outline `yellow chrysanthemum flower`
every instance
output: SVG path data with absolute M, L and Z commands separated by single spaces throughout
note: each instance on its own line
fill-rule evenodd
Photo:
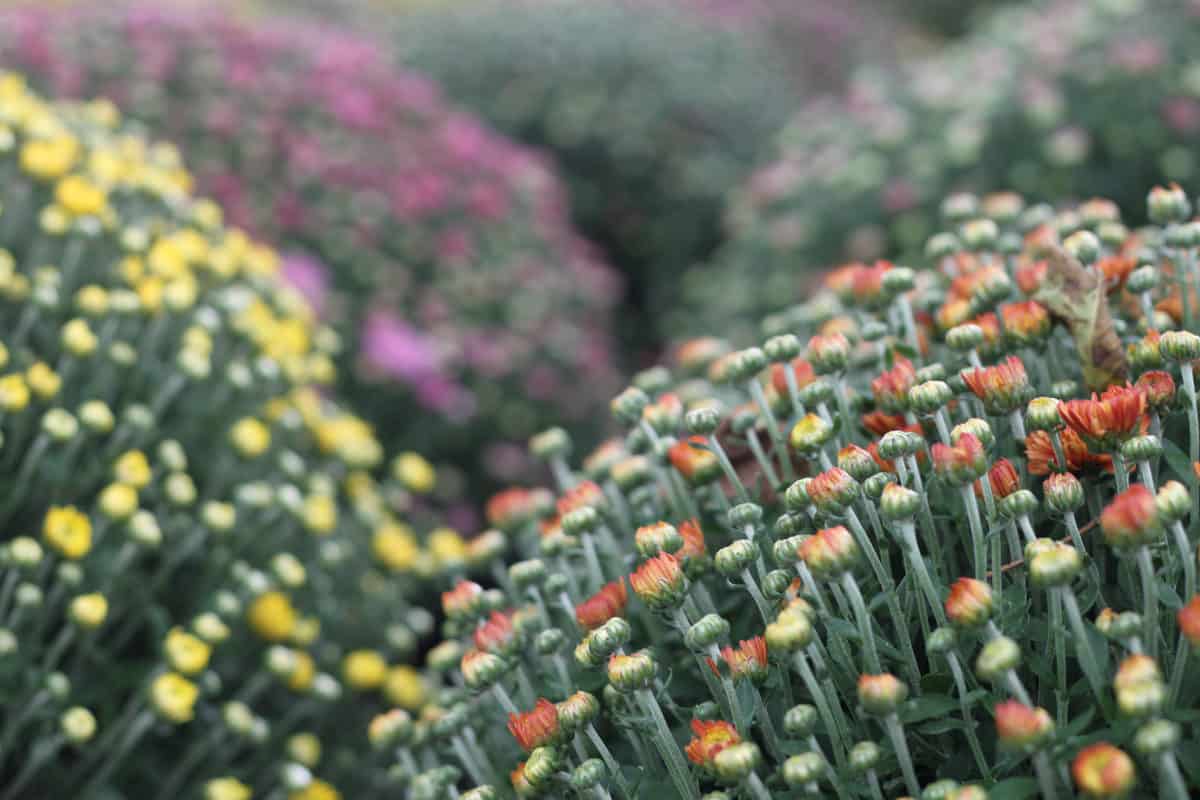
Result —
M 297 615 L 289 597 L 284 593 L 276 591 L 268 591 L 258 596 L 252 603 L 247 612 L 247 622 L 257 634 L 267 641 L 280 642 L 287 640 L 296 625 Z
M 92 544 L 92 528 L 89 518 L 73 506 L 49 508 L 43 523 L 43 538 L 50 547 L 68 559 L 77 560 L 83 557 L 90 551 Z

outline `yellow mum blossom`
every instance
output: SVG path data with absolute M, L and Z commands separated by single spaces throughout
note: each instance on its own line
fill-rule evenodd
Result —
M 20 155 L 20 165 L 25 172 L 39 179 L 50 180 L 64 176 L 74 165 L 79 157 L 80 149 L 78 141 L 70 135 L 64 134 L 52 138 L 32 140 L 23 145 Z
M 134 286 L 145 277 L 145 272 L 144 261 L 138 256 L 130 255 L 121 259 L 118 263 L 118 271 L 125 282 L 130 286 Z
M 63 327 L 61 333 L 61 340 L 64 347 L 68 352 L 77 357 L 86 357 L 94 352 L 98 343 L 98 338 L 84 319 L 76 318 L 67 322 Z
M 290 737 L 287 741 L 287 752 L 292 759 L 309 768 L 315 768 L 320 760 L 322 749 L 320 741 L 317 736 L 309 732 L 301 732 Z
M 309 653 L 301 650 L 294 651 L 295 665 L 293 670 L 287 679 L 287 686 L 291 689 L 298 692 L 304 692 L 311 688 L 316 673 L 315 662 Z
M 46 400 L 53 398 L 59 391 L 61 387 L 61 377 L 45 363 L 39 361 L 31 365 L 26 372 L 26 381 L 33 392 L 39 399 Z
M 204 800 L 251 800 L 252 796 L 251 788 L 233 777 L 222 777 L 206 781 L 204 789 Z
M 207 666 L 211 653 L 211 646 L 203 640 L 179 627 L 175 627 L 168 632 L 164 644 L 164 650 L 167 662 L 177 671 L 185 675 L 194 675 L 200 672 Z
M 240 419 L 232 428 L 230 434 L 231 441 L 238 452 L 244 457 L 253 458 L 261 455 L 270 447 L 271 435 L 269 428 L 263 422 L 251 417 Z
M 89 518 L 72 506 L 50 508 L 45 517 L 43 525 L 43 538 L 49 546 L 68 559 L 76 560 L 83 557 L 90 551 L 92 543 L 92 528 Z
M 76 308 L 86 315 L 96 317 L 106 314 L 109 309 L 109 301 L 107 289 L 97 285 L 87 285 L 80 288 L 76 293 L 74 299 Z
M 304 524 L 310 532 L 320 535 L 326 535 L 333 531 L 337 524 L 338 517 L 336 505 L 330 496 L 322 494 L 313 494 L 305 497 L 303 512 Z
M 71 619 L 80 627 L 91 630 L 97 628 L 103 624 L 106 619 L 108 610 L 108 603 L 106 597 L 100 593 L 90 593 L 75 597 L 71 602 L 69 611 Z
M 98 499 L 98 505 L 101 511 L 109 518 L 115 520 L 126 520 L 138 509 L 138 494 L 136 489 L 123 483 L 112 483 L 105 487 L 101 492 Z
M 417 711 L 425 705 L 428 695 L 428 688 L 422 675 L 413 667 L 406 665 L 399 665 L 391 668 L 388 672 L 383 687 L 383 694 L 390 703 L 410 711 Z
M 373 650 L 358 650 L 350 653 L 343 659 L 343 676 L 346 682 L 351 688 L 359 690 L 369 690 L 377 688 L 383 684 L 388 675 L 388 669 L 387 664 L 381 654 Z
M 414 492 L 422 494 L 426 494 L 434 488 L 436 481 L 436 473 L 433 467 L 427 460 L 417 453 L 409 451 L 398 455 L 394 460 L 392 466 L 393 474 L 405 487 Z
M 467 545 L 457 532 L 448 528 L 438 528 L 430 533 L 428 539 L 428 549 L 432 555 L 441 566 L 446 567 L 460 566 L 465 563 L 467 556 Z
M 174 672 L 167 672 L 157 677 L 152 684 L 150 690 L 151 703 L 159 714 L 166 720 L 178 724 L 189 722 L 193 718 L 194 706 L 199 694 L 198 687 L 186 678 Z
M 142 309 L 149 314 L 155 314 L 161 311 L 163 303 L 164 281 L 160 278 L 153 276 L 149 276 L 137 280 L 133 287 L 140 301 Z
M 420 552 L 419 545 L 410 528 L 400 523 L 387 522 L 377 528 L 372 539 L 372 551 L 376 559 L 393 572 L 407 572 L 414 568 Z
M 102 213 L 107 205 L 106 193 L 98 186 L 86 178 L 79 175 L 69 175 L 58 182 L 55 191 L 55 198 L 57 202 L 65 211 L 74 216 L 96 216 Z
M 30 398 L 30 391 L 24 376 L 20 374 L 14 373 L 0 376 L 0 409 L 9 412 L 19 412 L 27 406 Z
M 147 458 L 141 450 L 130 450 L 121 455 L 114 464 L 113 473 L 117 481 L 139 489 L 145 488 L 151 480 L 152 472 Z
M 288 800 L 341 800 L 341 794 L 333 786 L 322 780 L 318 779 L 313 779 L 304 789 L 288 794 Z
M 192 217 L 200 227 L 207 229 L 218 228 L 222 223 L 223 215 L 219 204 L 207 198 L 203 198 L 196 201 L 192 207 Z
M 321 627 L 318 619 L 314 617 L 304 617 L 298 619 L 291 634 L 290 639 L 293 643 L 302 646 L 307 646 L 312 644 L 319 636 Z
M 296 624 L 297 615 L 287 595 L 277 591 L 268 591 L 257 597 L 250 606 L 247 612 L 247 620 L 252 629 L 265 640 L 275 642 L 285 641 L 292 632 Z

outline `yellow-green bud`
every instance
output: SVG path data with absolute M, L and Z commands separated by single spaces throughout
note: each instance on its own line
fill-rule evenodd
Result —
M 855 744 L 851 750 L 849 760 L 851 768 L 856 772 L 866 772 L 875 768 L 878 764 L 881 757 L 881 751 L 876 743 L 869 741 L 863 741 Z
M 734 542 L 722 548 L 716 553 L 714 562 L 717 570 L 726 577 L 739 575 L 753 563 L 759 554 L 756 546 L 748 540 L 742 539 Z
M 566 431 L 558 427 L 552 427 L 532 437 L 529 442 L 529 451 L 536 458 L 543 461 L 547 461 L 553 458 L 565 458 L 571 453 L 571 443 L 570 438 Z
M 1058 408 L 1060 400 L 1050 397 L 1036 397 L 1029 402 L 1026 409 L 1026 422 L 1028 429 L 1038 431 L 1051 431 L 1061 427 L 1062 423 Z
M 1178 521 L 1189 515 L 1191 504 L 1191 498 L 1187 488 L 1177 481 L 1171 480 L 1164 483 L 1159 489 L 1156 496 L 1156 503 L 1160 516 L 1168 523 Z
M 623 693 L 630 693 L 647 687 L 652 683 L 655 672 L 655 663 L 650 654 L 644 651 L 627 655 L 614 655 L 609 660 L 607 672 L 609 682 L 614 688 Z
M 818 720 L 818 713 L 815 707 L 807 704 L 799 704 L 789 709 L 785 714 L 783 722 L 784 729 L 788 736 L 798 739 L 806 739 L 814 733 Z
M 789 438 L 789 442 L 792 448 L 801 453 L 810 453 L 820 449 L 833 437 L 833 428 L 831 424 L 816 414 L 809 413 L 793 427 Z
M 731 784 L 738 783 L 748 777 L 761 763 L 761 754 L 757 745 L 749 742 L 743 742 L 738 744 L 725 747 L 715 757 L 713 766 L 717 776 L 721 781 Z
M 975 670 L 980 679 L 989 682 L 996 682 L 1002 680 L 1008 672 L 1016 668 L 1021 662 L 1021 656 L 1020 649 L 1016 642 L 1006 636 L 998 636 L 987 642 L 982 649 L 975 664 Z
M 96 731 L 97 725 L 96 720 L 92 712 L 82 706 L 74 706 L 64 711 L 59 720 L 60 729 L 67 740 L 75 745 L 82 745 L 91 740 Z
M 1168 331 L 1161 334 L 1159 348 L 1163 356 L 1173 361 L 1180 362 L 1188 362 L 1200 359 L 1200 337 L 1189 331 Z
M 891 673 L 884 673 L 873 675 L 860 675 L 857 686 L 857 695 L 860 704 L 867 713 L 879 716 L 885 716 L 895 712 L 908 696 L 908 687 Z
M 694 651 L 704 651 L 717 644 L 729 635 L 730 625 L 725 619 L 716 614 L 707 614 L 691 626 L 686 632 L 684 637 L 687 647 Z
M 913 411 L 921 415 L 930 415 L 935 413 L 946 405 L 953 397 L 953 392 L 947 383 L 941 380 L 931 380 L 912 387 L 909 392 L 909 402 Z
M 783 775 L 785 783 L 791 787 L 800 787 L 819 780 L 825 774 L 826 764 L 818 753 L 809 752 L 787 758 L 783 766 Z

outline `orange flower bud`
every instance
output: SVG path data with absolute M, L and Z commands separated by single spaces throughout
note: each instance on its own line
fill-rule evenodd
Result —
M 1132 790 L 1136 780 L 1136 773 L 1133 761 L 1128 755 L 1111 744 L 1101 742 L 1087 747 L 1078 753 L 1072 765 L 1072 772 L 1077 787 L 1087 796 L 1097 798 L 1109 798 L 1120 797 Z
M 646 561 L 631 574 L 630 583 L 634 591 L 642 601 L 652 608 L 661 609 L 674 607 L 681 601 L 686 588 L 686 580 L 679 561 L 673 554 L 663 553 Z
M 606 498 L 601 487 L 591 480 L 586 480 L 563 492 L 556 505 L 557 513 L 561 516 L 583 507 L 590 507 L 598 509 L 603 508 L 606 502 Z
M 1200 648 L 1200 595 L 1196 595 L 1177 612 L 1177 619 L 1181 634 L 1185 637 L 1194 648 Z
M 604 586 L 595 594 L 575 606 L 576 619 L 582 628 L 593 631 L 614 617 L 623 616 L 628 600 L 628 593 L 623 580 L 619 579 Z
M 990 618 L 993 608 L 992 591 L 986 583 L 972 578 L 961 577 L 951 587 L 949 595 L 945 603 L 945 609 L 950 622 L 959 627 L 974 627 L 984 624 Z
M 1101 514 L 1100 523 L 1106 542 L 1112 547 L 1121 549 L 1141 546 L 1153 541 L 1161 534 L 1162 530 L 1159 520 L 1155 494 L 1142 484 L 1133 484 L 1130 488 L 1115 497 Z
M 512 654 L 520 646 L 520 638 L 514 628 L 511 615 L 493 611 L 488 620 L 476 628 L 473 639 L 475 647 L 483 651 L 500 655 Z
M 1016 700 L 1009 700 L 998 704 L 995 708 L 996 730 L 1000 742 L 1008 747 L 1021 748 L 1039 745 L 1053 729 L 1055 725 L 1047 712 L 1041 708 L 1031 708 Z
M 538 747 L 549 745 L 557 741 L 560 734 L 557 705 L 543 698 L 539 698 L 533 710 L 526 712 L 509 714 L 507 727 L 517 742 L 527 753 Z
M 747 640 L 740 641 L 737 648 L 727 646 L 722 648 L 720 653 L 734 679 L 747 678 L 754 682 L 759 682 L 766 677 L 769 665 L 767 642 L 760 636 Z M 710 659 L 709 664 L 713 671 L 719 675 L 719 671 L 714 663 Z
M 983 402 L 989 413 L 996 414 L 1006 414 L 1020 407 L 1023 403 L 1029 386 L 1027 374 L 1021 360 L 1015 356 L 1008 356 L 1006 360 L 995 366 L 964 371 L 961 376 L 970 390 Z
M 709 771 L 713 770 L 715 757 L 725 748 L 738 744 L 742 741 L 735 727 L 730 723 L 720 720 L 713 721 L 693 720 L 691 726 L 694 737 L 685 748 L 686 755 L 691 762 Z
M 705 447 L 701 447 L 706 441 L 703 436 L 692 436 L 687 439 L 679 441 L 668 450 L 668 458 L 673 467 L 693 486 L 707 485 L 721 477 L 722 469 L 717 456 Z
M 483 589 L 479 584 L 465 580 L 460 580 L 451 590 L 442 593 L 442 603 L 445 614 L 452 619 L 466 619 L 474 616 L 480 611 L 482 600 Z
M 931 451 L 934 468 L 939 476 L 956 486 L 960 486 L 979 478 L 987 469 L 986 454 L 982 444 L 977 437 L 970 433 L 964 433 L 958 437 L 957 441 L 953 446 L 940 443 L 933 444 Z
M 871 388 L 877 403 L 882 410 L 889 413 L 902 413 L 908 409 L 908 395 L 916 381 L 916 373 L 912 362 L 903 356 L 897 356 L 892 369 L 883 372 L 871 382 Z

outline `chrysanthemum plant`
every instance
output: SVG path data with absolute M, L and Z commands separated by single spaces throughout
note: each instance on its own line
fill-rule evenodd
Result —
M 513 489 L 490 500 L 489 559 L 443 594 L 444 640 L 429 654 L 429 676 L 444 687 L 417 723 L 397 712 L 373 722 L 373 741 L 397 756 L 414 798 L 452 796 L 451 787 L 475 786 L 462 797 L 858 798 L 1163 797 L 1182 800 L 1200 791 L 1200 683 L 1193 649 L 1200 645 L 1200 598 L 1196 594 L 1199 434 L 1193 369 L 1200 356 L 1196 259 L 1200 230 L 1185 192 L 1174 186 L 1149 192 L 1150 228 L 1131 232 L 1110 203 L 1097 200 L 1049 217 L 1011 193 L 984 206 L 996 212 L 937 235 L 921 269 L 882 262 L 836 270 L 813 299 L 774 319 L 762 345 L 735 351 L 717 338 L 687 342 L 673 367 L 644 371 L 611 405 L 628 434 L 571 467 L 567 437 L 551 430 L 531 442 L 556 477 L 554 489 Z
M 111 104 L 48 104 L 8 74 L 0 76 L 0 521 L 0 798 L 38 797 L 326 800 L 370 791 L 371 781 L 356 764 L 371 707 L 361 695 L 379 692 L 400 706 L 419 708 L 425 693 L 421 675 L 406 663 L 434 618 L 409 604 L 419 576 L 467 557 L 460 539 L 443 529 L 421 546 L 414 531 L 434 524 L 419 495 L 429 490 L 432 468 L 416 454 L 402 454 L 385 477 L 375 477 L 384 454 L 366 424 L 337 407 L 322 387 L 334 379 L 332 342 L 299 295 L 279 282 L 277 254 L 222 223 L 218 207 L 189 193 L 190 178 L 173 148 L 132 134 Z

